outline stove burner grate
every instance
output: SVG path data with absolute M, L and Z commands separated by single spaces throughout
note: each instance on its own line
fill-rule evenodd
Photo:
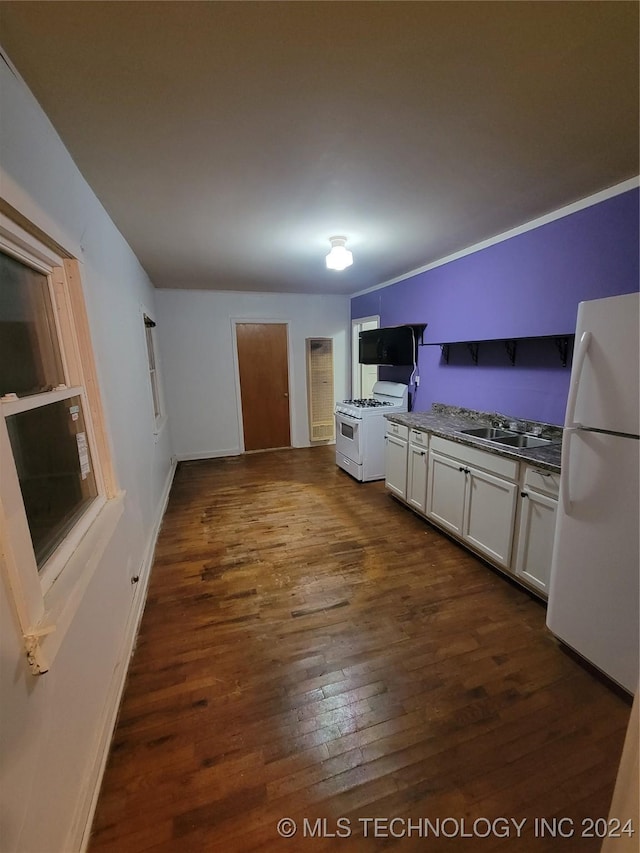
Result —
M 385 406 L 392 406 L 393 404 L 387 401 L 383 401 L 373 398 L 366 398 L 362 399 L 349 399 L 344 401 L 344 404 L 355 405 L 353 406 L 364 408 L 371 408 Z

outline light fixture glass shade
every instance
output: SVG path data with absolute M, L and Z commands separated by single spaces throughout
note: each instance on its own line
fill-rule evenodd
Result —
M 331 237 L 330 242 L 332 247 L 330 251 L 326 256 L 326 264 L 327 268 L 332 270 L 341 271 L 352 265 L 353 261 L 353 254 L 345 247 L 346 237 Z

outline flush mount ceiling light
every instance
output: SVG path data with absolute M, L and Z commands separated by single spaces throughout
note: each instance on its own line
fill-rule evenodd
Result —
M 331 248 L 330 252 L 326 256 L 326 265 L 328 269 L 341 271 L 352 265 L 353 261 L 352 252 L 345 248 L 346 238 L 341 236 L 335 236 L 330 238 Z

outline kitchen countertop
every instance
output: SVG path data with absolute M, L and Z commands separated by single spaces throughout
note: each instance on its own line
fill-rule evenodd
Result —
M 431 433 L 461 444 L 475 446 L 506 457 L 532 464 L 539 468 L 556 472 L 560 472 L 561 454 L 562 428 L 558 426 L 529 421 L 495 413 L 487 413 L 436 403 L 429 412 L 394 413 L 386 415 L 387 420 L 415 429 Z M 530 432 L 533 427 L 541 428 L 541 437 L 550 439 L 552 443 L 534 448 L 515 448 L 492 441 L 462 434 L 461 430 L 477 427 L 481 425 L 492 426 L 508 424 L 512 422 L 518 423 L 518 432 Z

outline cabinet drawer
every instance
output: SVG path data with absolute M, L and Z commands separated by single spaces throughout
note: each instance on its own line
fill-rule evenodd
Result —
M 387 434 L 393 435 L 400 438 L 408 439 L 409 434 L 409 430 L 408 426 L 403 425 L 393 422 L 388 421 L 387 426 Z
M 483 469 L 504 478 L 514 480 L 518 479 L 519 464 L 517 460 L 510 459 L 482 450 L 436 436 L 431 436 L 430 449 L 445 454 L 466 464 Z
M 410 434 L 410 439 L 412 444 L 417 445 L 424 447 L 427 447 L 429 442 L 429 434 L 426 432 L 414 429 L 411 429 Z
M 527 466 L 525 470 L 524 486 L 539 492 L 541 492 L 557 498 L 559 491 L 560 474 L 555 472 L 547 471 L 533 467 Z

